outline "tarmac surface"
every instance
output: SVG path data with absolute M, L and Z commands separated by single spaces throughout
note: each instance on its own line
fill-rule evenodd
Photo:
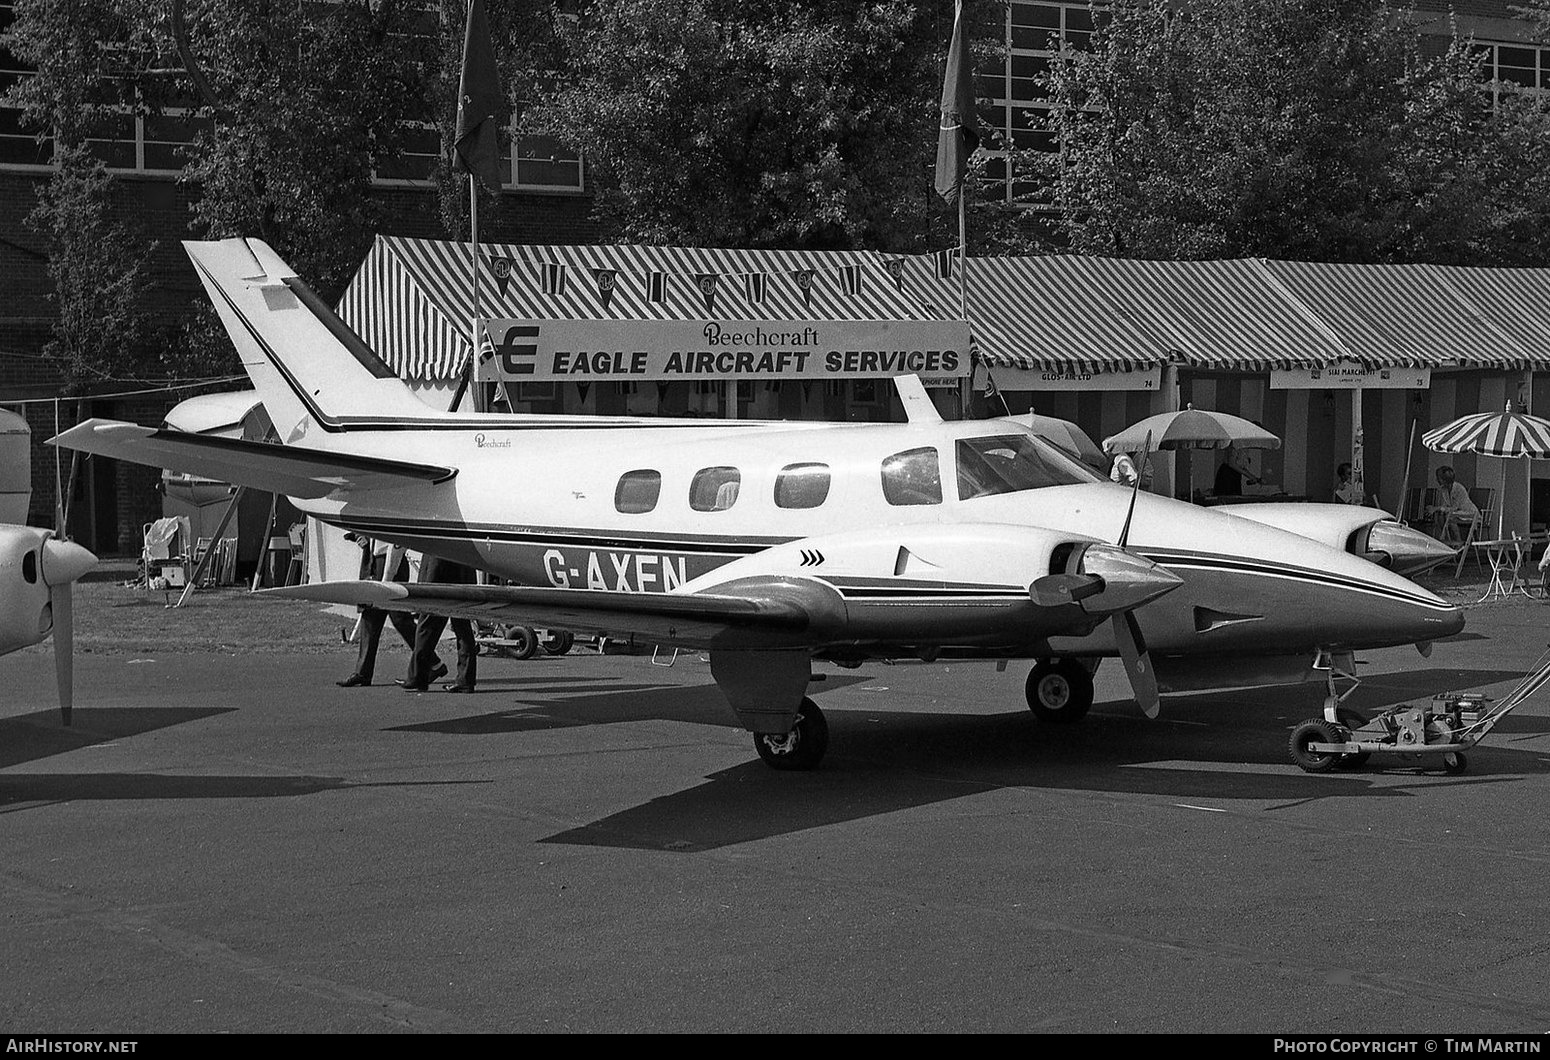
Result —
M 483 660 L 476 695 L 408 694 L 391 685 L 339 690 L 353 650 L 317 655 L 80 655 L 74 728 L 58 725 L 49 655 L 32 650 L 0 659 L 0 1026 L 7 1033 L 491 1031 L 1513 1033 L 1550 1031 L 1550 700 L 1530 700 L 1473 751 L 1464 776 L 1391 767 L 1305 775 L 1286 756 L 1290 727 L 1320 712 L 1321 686 L 1166 697 L 1158 722 L 1140 716 L 1112 662 L 1099 671 L 1097 706 L 1080 726 L 1040 725 L 1022 703 L 1026 664 L 904 664 L 833 670 L 814 688 L 832 729 L 824 767 L 808 775 L 769 771 L 721 702 L 702 658 L 682 655 L 670 669 L 627 655 Z M 1504 697 L 1550 641 L 1550 604 L 1522 600 L 1472 609 L 1469 628 L 1423 660 L 1412 648 L 1368 653 L 1351 704 L 1369 710 L 1466 688 Z M 403 656 L 384 655 L 378 677 L 395 676 Z

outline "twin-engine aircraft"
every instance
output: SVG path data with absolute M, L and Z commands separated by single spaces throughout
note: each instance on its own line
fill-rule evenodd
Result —
M 1304 680 L 1316 654 L 1429 642 L 1463 629 L 1460 610 L 1366 557 L 1244 518 L 1114 486 L 1012 420 L 942 422 L 916 379 L 899 384 L 912 420 L 904 424 L 722 421 L 439 412 L 428 407 L 261 241 L 190 242 L 186 247 L 284 444 L 229 441 L 105 420 L 88 421 L 53 440 L 70 448 L 286 493 L 305 512 L 354 532 L 473 565 L 512 584 L 467 585 L 334 582 L 273 591 L 296 597 L 601 633 L 708 652 L 712 676 L 767 763 L 782 770 L 816 767 L 827 745 L 827 722 L 807 694 L 815 659 L 850 666 L 872 658 L 1033 658 L 1027 701 L 1040 718 L 1075 721 L 1089 708 L 1098 661 L 1119 655 L 1142 709 L 1155 716 L 1160 691 Z

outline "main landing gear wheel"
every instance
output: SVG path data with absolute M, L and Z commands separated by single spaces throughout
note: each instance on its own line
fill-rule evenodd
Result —
M 1452 752 L 1442 755 L 1442 761 L 1443 771 L 1449 775 L 1460 775 L 1466 772 L 1468 765 L 1467 758 L 1463 752 Z
M 1061 724 L 1075 723 L 1085 716 L 1092 704 L 1094 695 L 1092 675 L 1076 659 L 1065 658 L 1057 660 L 1042 660 L 1032 669 L 1027 679 L 1025 693 L 1029 708 L 1040 721 Z
M 1330 771 L 1345 758 L 1354 757 L 1331 753 L 1310 751 L 1309 745 L 1313 743 L 1342 743 L 1346 740 L 1336 726 L 1320 718 L 1302 722 L 1293 729 L 1289 742 L 1289 751 L 1292 763 L 1310 774 Z
M 816 768 L 826 751 L 828 743 L 828 729 L 826 720 L 815 702 L 809 698 L 803 698 L 793 729 L 784 735 L 760 733 L 754 735 L 755 746 L 760 756 L 771 768 L 784 771 L 810 770 Z

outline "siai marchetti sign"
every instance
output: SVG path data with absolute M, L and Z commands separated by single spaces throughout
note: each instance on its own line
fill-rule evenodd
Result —
M 967 376 L 970 370 L 968 325 L 965 321 L 907 320 L 836 321 L 828 320 L 768 321 L 533 320 L 499 319 L 485 323 L 494 354 L 481 363 L 481 378 L 511 382 L 873 378 L 912 374 L 937 378 Z

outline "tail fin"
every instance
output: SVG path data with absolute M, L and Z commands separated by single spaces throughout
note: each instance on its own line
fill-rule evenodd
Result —
M 327 433 L 437 418 L 437 412 L 419 400 L 380 358 L 364 344 L 268 245 L 256 239 L 232 239 L 206 242 L 188 241 L 185 247 L 282 441 L 289 442 L 319 430 Z

